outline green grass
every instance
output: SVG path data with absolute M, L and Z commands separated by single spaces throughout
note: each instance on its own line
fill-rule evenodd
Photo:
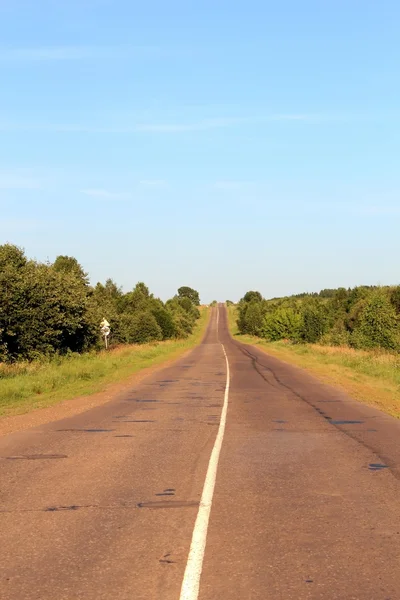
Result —
M 51 406 L 61 401 L 102 391 L 111 383 L 119 382 L 143 369 L 159 365 L 168 360 L 177 358 L 200 342 L 209 319 L 210 310 L 204 309 L 192 335 L 183 340 L 161 342 L 139 346 L 124 346 L 108 351 L 72 355 L 68 357 L 58 357 L 46 362 L 18 363 L 14 365 L 0 365 L 0 416 L 6 416 L 26 413 L 35 409 Z
M 283 341 L 275 342 L 268 342 L 256 337 L 239 334 L 236 323 L 236 307 L 229 307 L 228 312 L 230 329 L 233 336 L 240 341 L 254 345 L 272 356 L 305 369 L 323 381 L 341 388 L 355 398 L 365 403 L 376 407 L 400 419 L 400 355 L 381 351 L 365 351 L 357 350 L 347 347 L 337 347 L 307 344 L 291 344 Z

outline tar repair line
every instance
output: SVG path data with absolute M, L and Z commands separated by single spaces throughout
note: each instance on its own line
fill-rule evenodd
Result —
M 189 553 L 180 595 L 180 600 L 197 600 L 199 595 L 201 575 L 206 545 L 208 527 L 220 453 L 224 436 L 229 398 L 230 378 L 230 368 L 228 359 L 224 345 L 221 344 L 226 359 L 227 377 L 223 408 L 222 408 L 219 428 L 210 458 L 198 513 L 195 524 Z M 219 314 L 219 308 L 217 314 L 217 332 L 218 334 Z

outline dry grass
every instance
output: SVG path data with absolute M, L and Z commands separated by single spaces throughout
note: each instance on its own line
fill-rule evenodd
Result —
M 357 350 L 346 347 L 334 347 L 308 344 L 300 345 L 294 345 L 283 341 L 271 343 L 252 336 L 242 336 L 238 334 L 236 324 L 236 312 L 233 306 L 229 311 L 229 320 L 231 331 L 235 338 L 246 343 L 255 345 L 267 353 L 286 362 L 305 369 L 327 383 L 340 388 L 356 399 L 384 411 L 393 416 L 400 418 L 400 355 L 381 351 L 369 351 Z
M 49 361 L 37 361 L 30 363 L 20 363 L 13 365 L 0 365 L 0 417 L 26 413 L 34 409 L 51 406 L 61 401 L 102 391 L 111 383 L 120 381 L 143 369 L 161 364 L 166 361 L 177 358 L 200 342 L 208 322 L 210 310 L 202 310 L 200 319 L 193 334 L 185 340 L 168 341 L 138 346 L 122 346 L 109 351 L 95 352 L 65 357 L 57 357 Z

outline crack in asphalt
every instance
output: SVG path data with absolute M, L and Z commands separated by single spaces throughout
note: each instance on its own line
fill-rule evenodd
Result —
M 280 386 L 286 389 L 296 397 L 309 405 L 321 416 L 321 409 L 314 405 L 312 401 L 303 396 L 290 386 L 282 381 L 276 374 L 271 367 L 262 364 L 257 356 L 253 354 L 242 344 L 232 338 L 232 341 L 239 351 L 250 359 L 254 370 L 261 376 L 263 380 L 276 389 Z M 387 466 L 394 477 L 400 480 L 400 473 L 397 469 L 395 464 L 387 457 L 382 456 L 377 452 L 375 448 L 365 441 L 360 439 L 358 436 L 353 434 L 354 430 L 349 430 L 343 429 L 338 425 L 343 424 L 343 420 L 332 419 L 329 417 L 322 417 L 324 418 L 339 431 L 347 436 L 373 453 L 381 462 Z M 269 372 L 275 380 L 278 385 L 271 383 L 262 372 L 259 367 L 261 367 Z

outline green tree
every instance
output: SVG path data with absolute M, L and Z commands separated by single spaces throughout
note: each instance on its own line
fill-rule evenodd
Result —
M 162 340 L 163 335 L 162 330 L 155 317 L 151 312 L 141 312 L 133 315 L 126 313 L 121 316 L 121 335 L 124 342 L 131 343 L 142 344 Z
M 383 289 L 378 289 L 372 293 L 367 301 L 360 317 L 359 323 L 358 327 L 354 330 L 352 337 L 352 342 L 355 347 L 369 349 L 382 347 L 387 350 L 392 350 L 399 349 L 399 320 L 395 309 L 391 303 L 387 293 Z
M 2 332 L 2 349 L 9 359 L 32 358 L 40 354 L 47 354 L 56 352 L 81 351 L 87 348 L 93 341 L 93 330 L 88 311 L 86 286 L 75 273 L 59 273 L 49 265 L 28 261 L 25 266 L 15 268 L 15 264 L 11 263 L 1 274 L 0 281 L 0 328 Z
M 261 302 L 263 298 L 262 297 L 261 293 L 257 291 L 248 291 L 244 296 L 242 300 L 247 303 L 253 302 L 255 301 L 257 302 Z
M 244 316 L 244 323 L 245 333 L 253 335 L 261 335 L 262 330 L 263 326 L 263 315 L 260 302 L 256 301 L 253 301 L 248 304 L 247 309 Z
M 264 337 L 271 341 L 275 341 L 283 339 L 288 339 L 294 341 L 300 341 L 303 323 L 302 316 L 291 308 L 287 308 L 281 307 L 270 313 L 265 316 L 262 332 L 263 336 Z
M 191 301 L 195 306 L 199 306 L 200 305 L 200 301 L 199 292 L 187 286 L 183 286 L 178 289 L 178 294 L 179 298 L 189 298 Z
M 173 317 L 171 313 L 162 306 L 156 306 L 151 311 L 155 318 L 162 332 L 162 339 L 164 340 L 173 338 L 176 334 L 176 329 Z
M 326 308 L 313 300 L 310 300 L 305 306 L 303 310 L 303 318 L 302 337 L 305 342 L 310 343 L 317 343 L 327 331 L 329 323 Z
M 73 273 L 78 277 L 86 284 L 88 284 L 88 274 L 84 272 L 83 268 L 78 262 L 76 258 L 64 255 L 59 255 L 53 263 L 53 267 L 55 271 L 63 273 Z
M 396 286 L 396 287 L 392 289 L 390 295 L 390 299 L 391 303 L 395 309 L 397 314 L 399 315 L 400 313 L 400 286 Z

